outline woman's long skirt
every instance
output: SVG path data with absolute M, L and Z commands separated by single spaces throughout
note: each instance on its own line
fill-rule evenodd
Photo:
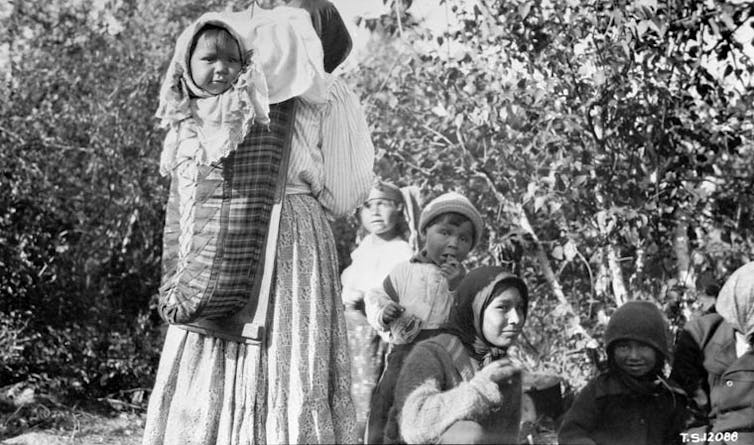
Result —
M 168 331 L 148 409 L 143 445 L 234 445 L 300 443 L 357 443 L 354 409 L 350 395 L 350 361 L 343 310 L 340 301 L 340 289 L 336 249 L 331 229 L 318 202 L 305 194 L 286 196 L 282 212 L 276 260 L 276 274 L 273 286 L 266 348 L 242 344 L 187 331 L 171 326 Z

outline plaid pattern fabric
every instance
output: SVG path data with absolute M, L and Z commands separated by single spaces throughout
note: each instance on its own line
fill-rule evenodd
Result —
M 293 99 L 271 106 L 269 127 L 254 124 L 244 140 L 227 158 L 210 166 L 199 166 L 195 180 L 181 187 L 175 173 L 172 179 L 167 208 L 163 244 L 163 278 L 160 290 L 159 310 L 163 318 L 170 323 L 187 323 L 199 319 L 216 319 L 231 316 L 259 296 L 254 291 L 262 277 L 268 228 L 273 204 L 281 199 L 284 190 L 293 120 L 294 104 Z

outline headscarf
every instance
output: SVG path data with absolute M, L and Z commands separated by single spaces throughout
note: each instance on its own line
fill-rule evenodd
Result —
M 330 73 L 346 59 L 352 48 L 352 41 L 347 28 L 343 20 L 336 7 L 329 0 L 303 0 L 301 6 L 310 13 L 313 26 L 321 40 L 324 52 L 324 68 L 326 72 Z
M 740 332 L 746 336 L 747 341 L 751 342 L 754 335 L 754 262 L 749 262 L 732 273 L 723 286 L 718 295 L 716 303 L 716 311 L 729 323 Z
M 507 272 L 501 266 L 485 266 L 470 271 L 464 278 L 457 289 L 458 303 L 451 317 L 449 331 L 458 336 L 472 357 L 480 363 L 482 367 L 506 354 L 506 349 L 496 347 L 484 338 L 482 329 L 483 313 L 492 300 L 503 291 L 511 287 L 517 288 L 520 292 L 523 304 L 523 317 L 525 322 L 528 309 L 528 289 L 523 280 L 517 276 Z

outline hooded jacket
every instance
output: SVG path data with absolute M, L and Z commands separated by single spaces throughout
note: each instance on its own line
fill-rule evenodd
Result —
M 644 301 L 631 301 L 620 307 L 612 316 L 605 333 L 605 341 L 607 345 L 609 369 L 596 377 L 579 393 L 574 403 L 565 415 L 558 434 L 558 443 L 562 445 L 661 445 L 681 443 L 681 433 L 686 416 L 686 396 L 662 377 L 662 367 L 668 351 L 667 324 L 658 308 L 652 303 Z M 656 369 L 644 378 L 638 379 L 630 376 L 618 368 L 613 357 L 614 343 L 620 340 L 636 340 L 652 346 L 656 352 Z

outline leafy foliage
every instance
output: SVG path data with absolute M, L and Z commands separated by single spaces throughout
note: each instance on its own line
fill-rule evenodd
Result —
M 453 188 L 470 196 L 483 210 L 488 220 L 487 250 L 478 253 L 477 262 L 502 262 L 523 273 L 534 288 L 535 299 L 526 331 L 535 365 L 566 375 L 578 387 L 593 369 L 579 352 L 592 347 L 588 336 L 599 338 L 610 310 L 629 298 L 653 299 L 667 307 L 670 314 L 680 302 L 665 297 L 669 289 L 683 288 L 692 303 L 697 292 L 695 276 L 721 281 L 734 267 L 751 258 L 752 135 L 752 64 L 735 32 L 752 24 L 750 8 L 740 4 L 673 1 L 599 2 L 500 1 L 448 2 L 443 3 L 457 18 L 441 31 L 412 26 L 399 35 L 394 25 L 372 49 L 371 65 L 359 73 L 390 73 L 384 76 L 353 75 L 369 106 L 375 144 L 380 148 L 379 172 L 397 181 L 420 184 L 428 196 Z M 582 332 L 566 320 L 568 316 L 587 328 Z
M 419 4 L 403 1 L 387 15 L 364 22 L 375 33 L 366 57 L 348 77 L 364 100 L 378 151 L 377 172 L 399 184 L 419 184 L 426 199 L 452 188 L 470 196 L 486 216 L 487 232 L 470 263 L 503 263 L 525 276 L 534 294 L 523 349 L 531 367 L 564 375 L 577 388 L 594 371 L 583 351 L 593 351 L 611 311 L 628 298 L 652 299 L 663 305 L 678 327 L 696 306 L 696 297 L 753 255 L 754 150 L 753 65 L 741 36 L 752 27 L 752 9 L 744 3 L 640 0 L 619 2 L 527 0 L 442 0 L 450 24 L 442 30 L 427 28 L 411 13 Z M 206 10 L 245 7 L 251 2 L 114 0 L 91 2 L 56 0 L 48 2 L 13 2 L 0 7 L 0 64 L 5 88 L 0 90 L 0 327 L 0 382 L 30 379 L 48 392 L 76 399 L 118 399 L 129 405 L 143 403 L 137 391 L 150 387 L 160 343 L 159 322 L 152 302 L 159 280 L 165 180 L 158 176 L 157 162 L 162 136 L 153 118 L 160 79 L 171 55 L 173 40 L 184 24 Z M 355 227 L 353 220 L 335 221 L 341 265 L 346 265 Z

